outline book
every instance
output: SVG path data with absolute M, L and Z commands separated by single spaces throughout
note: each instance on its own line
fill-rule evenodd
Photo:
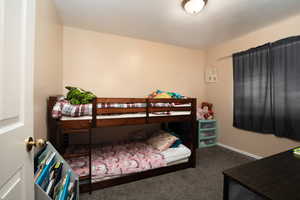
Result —
M 49 197 L 50 195 L 49 196 L 51 189 L 54 185 L 55 180 L 53 178 L 52 181 L 51 179 L 48 185 L 48 186 L 45 191 L 48 195 Z
M 34 179 L 35 182 L 37 179 L 40 175 L 43 170 L 44 167 L 47 160 L 51 154 L 52 152 L 49 151 L 47 154 L 41 154 L 39 159 L 38 160 L 38 164 L 37 168 L 35 172 Z
M 54 182 L 50 189 L 49 193 L 48 194 L 52 199 L 54 195 L 54 189 L 59 182 L 60 182 L 61 178 L 62 171 L 63 165 L 63 163 L 59 161 L 57 162 L 56 163 L 53 168 L 53 176 Z
M 42 154 L 43 156 L 46 154 L 43 154 L 47 146 L 46 144 L 39 152 L 37 152 L 34 158 L 34 172 L 35 174 L 38 170 L 38 166 L 41 162 Z
M 54 199 L 57 200 L 61 200 L 62 198 L 64 187 L 66 183 L 67 177 L 67 173 L 64 178 L 60 181 L 56 187 L 54 193 L 55 191 Z
M 68 194 L 68 190 L 70 182 L 71 171 L 69 170 L 66 175 L 63 182 L 62 186 L 63 188 L 58 200 L 67 200 Z
M 53 173 L 55 173 L 54 170 L 54 165 L 56 164 L 54 164 L 50 171 L 49 178 L 49 180 L 52 180 L 53 179 L 55 174 Z
M 74 193 L 72 193 L 68 200 L 73 200 L 74 198 Z
M 73 189 L 73 193 L 71 195 L 70 200 L 76 200 L 77 195 L 77 191 L 78 187 L 77 189 L 78 185 L 78 180 L 75 180 L 74 183 Z
M 62 190 L 62 186 L 63 180 L 59 180 L 59 181 L 56 185 L 54 189 L 53 198 L 54 200 L 58 200 L 61 192 Z
M 48 186 L 50 182 L 53 178 L 54 174 L 54 168 L 55 164 L 54 162 L 50 168 L 50 171 L 49 172 L 44 179 L 41 185 L 42 189 L 45 191 L 46 191 Z
M 74 182 L 70 182 L 68 189 L 69 194 L 71 194 L 73 192 L 74 186 Z
M 42 170 L 42 171 L 39 176 L 38 176 L 36 180 L 36 184 L 40 185 L 41 186 L 43 182 L 48 175 L 50 170 L 50 168 L 54 162 L 54 158 L 56 154 L 55 152 L 52 152 L 48 159 L 46 161 L 45 165 Z
M 74 190 L 74 182 L 70 182 L 68 189 L 68 195 L 67 200 L 71 199 L 72 194 L 73 196 Z

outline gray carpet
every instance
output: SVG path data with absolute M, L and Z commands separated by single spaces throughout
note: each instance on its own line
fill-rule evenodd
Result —
M 217 146 L 204 149 L 197 149 L 197 168 L 192 168 L 179 171 L 130 183 L 96 191 L 93 191 L 92 195 L 87 194 L 83 194 L 80 196 L 80 200 L 222 200 L 223 180 L 222 171 L 229 168 L 252 161 L 253 159 Z

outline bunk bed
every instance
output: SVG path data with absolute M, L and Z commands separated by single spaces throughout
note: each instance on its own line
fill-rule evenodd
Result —
M 91 116 L 73 117 L 62 116 L 56 120 L 52 116 L 52 111 L 54 106 L 58 100 L 59 96 L 51 96 L 48 100 L 47 105 L 48 139 L 58 150 L 65 158 L 70 159 L 85 156 L 89 157 L 89 172 L 92 172 L 92 143 L 91 139 L 92 135 L 92 129 L 96 128 L 105 127 L 133 125 L 150 124 L 161 124 L 162 129 L 167 126 L 175 130 L 178 129 L 183 129 L 184 137 L 183 143 L 190 151 L 189 156 L 179 162 L 173 162 L 170 158 L 167 166 L 162 167 L 132 174 L 113 178 L 97 182 L 93 182 L 91 173 L 85 176 L 80 177 L 80 192 L 90 192 L 94 190 L 134 181 L 145 178 L 196 166 L 196 149 L 198 140 L 197 136 L 196 109 L 196 99 L 192 98 L 182 99 L 161 99 L 139 98 L 95 98 L 92 103 L 92 111 Z M 89 139 L 88 148 L 87 152 L 68 154 L 65 148 L 68 144 L 68 135 L 78 133 L 86 133 Z M 109 106 L 111 105 L 122 105 L 120 106 Z M 171 151 L 167 153 L 172 155 Z

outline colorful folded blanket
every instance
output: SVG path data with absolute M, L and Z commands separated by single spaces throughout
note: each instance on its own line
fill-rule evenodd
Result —
M 170 98 L 181 99 L 185 99 L 186 97 L 178 93 L 174 92 L 168 92 L 160 90 L 157 90 L 153 92 L 146 97 L 149 98 Z

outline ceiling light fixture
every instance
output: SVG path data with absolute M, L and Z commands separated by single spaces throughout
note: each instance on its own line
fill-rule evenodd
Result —
M 199 13 L 205 6 L 207 2 L 207 0 L 183 0 L 182 5 L 187 14 L 195 15 Z

